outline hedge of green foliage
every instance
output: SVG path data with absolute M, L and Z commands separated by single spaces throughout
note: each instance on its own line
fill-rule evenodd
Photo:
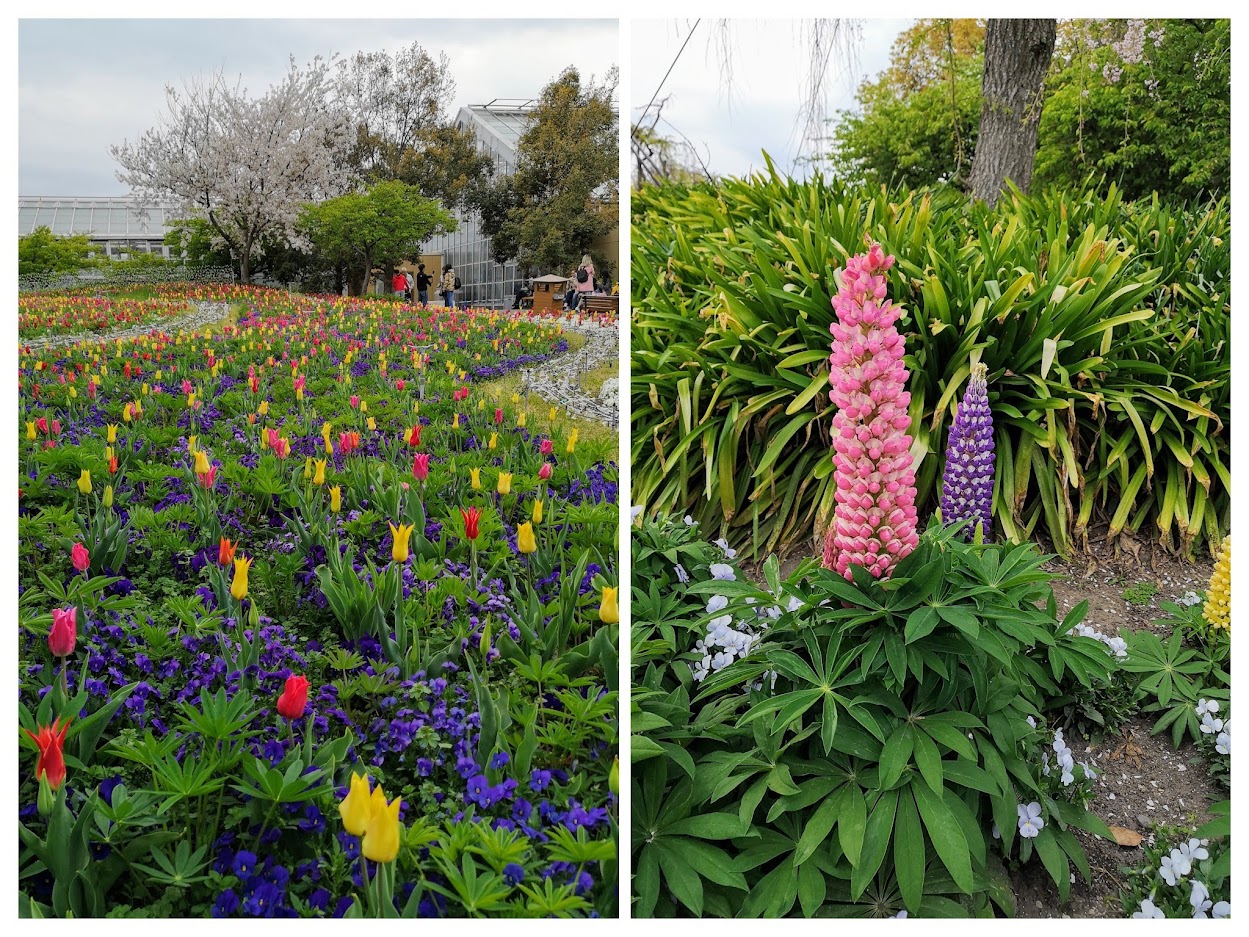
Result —
M 1230 204 L 1226 199 L 1180 208 L 1153 201 L 1124 202 L 1116 191 L 1010 193 L 992 210 L 949 188 L 865 191 L 816 175 L 804 182 L 785 178 L 770 168 L 748 180 L 642 188 L 633 196 L 633 503 L 693 515 L 710 535 L 722 534 L 754 556 L 805 540 L 823 530 L 833 506 L 827 364 L 833 274 L 870 236 L 898 258 L 889 275 L 889 296 L 903 304 L 920 509 L 936 509 L 946 434 L 972 363 L 987 364 L 996 426 L 995 527 L 1012 542 L 1044 534 L 1063 555 L 1101 536 L 1113 540 L 1129 531 L 1186 554 L 1219 541 L 1230 520 Z

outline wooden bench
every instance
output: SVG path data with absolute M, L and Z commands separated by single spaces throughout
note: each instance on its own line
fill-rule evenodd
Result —
M 593 313 L 612 311 L 619 312 L 619 294 L 611 295 L 587 295 L 582 298 L 582 311 Z

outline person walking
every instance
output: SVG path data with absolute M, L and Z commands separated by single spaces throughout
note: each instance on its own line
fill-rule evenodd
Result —
M 593 293 L 595 286 L 595 271 L 592 259 L 588 253 L 583 255 L 581 263 L 576 272 L 574 286 L 576 293 L 577 304 L 580 305 L 585 296 Z
M 398 298 L 403 299 L 406 289 L 407 282 L 404 273 L 400 270 L 396 268 L 391 281 L 392 291 Z
M 423 304 L 428 304 L 429 298 L 429 288 L 433 278 L 425 272 L 425 263 L 419 263 L 418 270 L 415 280 L 415 285 L 417 292 L 418 301 Z
M 455 291 L 457 278 L 453 266 L 449 264 L 445 264 L 443 270 L 440 286 L 445 305 L 451 308 L 455 308 Z

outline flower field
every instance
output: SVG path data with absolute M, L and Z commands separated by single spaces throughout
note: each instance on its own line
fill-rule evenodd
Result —
M 401 917 L 610 916 L 617 914 L 617 486 L 614 436 L 494 386 L 502 377 L 566 351 L 569 342 L 558 322 L 483 310 L 451 312 L 380 301 L 300 296 L 250 286 L 159 287 L 157 303 L 220 301 L 235 308 L 229 319 L 198 332 L 164 332 L 19 353 L 20 912 L 25 916 Z M 92 328 L 101 315 L 86 297 L 35 296 L 22 298 L 22 337 Z M 152 310 L 140 302 L 123 315 L 140 320 Z

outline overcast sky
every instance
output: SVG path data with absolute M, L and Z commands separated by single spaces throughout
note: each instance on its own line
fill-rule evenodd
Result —
M 19 25 L 19 195 L 100 196 L 126 194 L 126 187 L 117 181 L 109 146 L 138 138 L 165 110 L 164 86 L 219 70 L 258 94 L 282 76 L 291 53 L 301 65 L 314 56 L 384 50 L 393 52 L 417 40 L 431 53 L 446 51 L 456 86 L 451 115 L 462 105 L 484 103 L 495 98 L 531 98 L 566 65 L 575 65 L 584 76 L 600 76 L 619 59 L 616 21 L 396 20 L 147 20 L 22 20 Z
M 804 146 L 802 111 L 807 95 L 809 20 L 733 20 L 723 34 L 713 20 L 703 19 L 661 90 L 659 99 L 668 98 L 658 130 L 669 138 L 684 133 L 716 175 L 743 176 L 763 167 L 762 150 L 766 150 L 780 169 L 798 176 L 804 173 L 801 157 L 813 155 L 814 146 Z M 835 49 L 824 84 L 826 114 L 853 107 L 855 90 L 864 77 L 873 77 L 887 66 L 892 42 L 911 20 L 862 20 L 850 54 Z M 633 121 L 638 119 L 696 22 L 692 20 L 635 20 L 632 24 L 631 108 Z M 728 37 L 732 81 L 724 83 L 722 38 Z

